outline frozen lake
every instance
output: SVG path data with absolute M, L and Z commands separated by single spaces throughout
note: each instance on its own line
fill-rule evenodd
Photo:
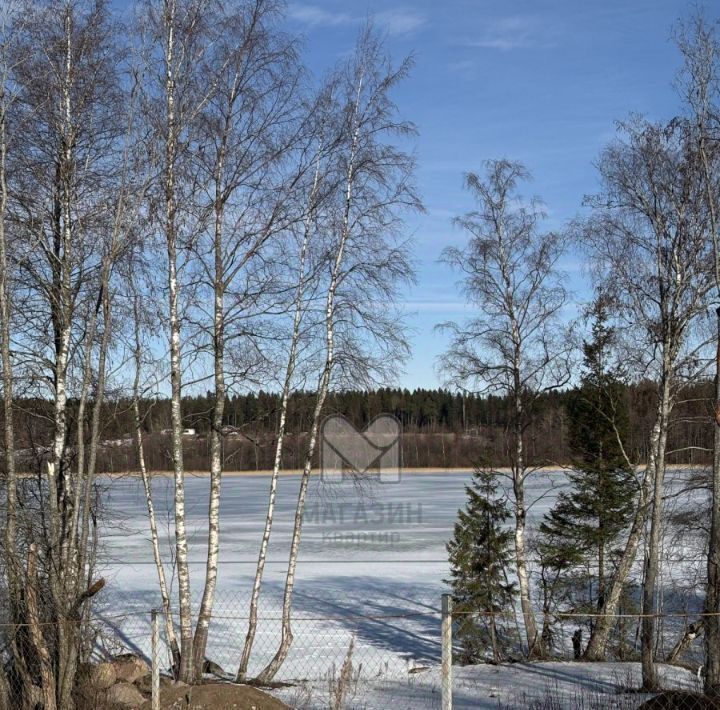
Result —
M 410 584 L 426 595 L 441 593 L 448 570 L 445 545 L 452 535 L 458 508 L 465 506 L 465 486 L 471 477 L 469 473 L 406 474 L 395 484 L 370 483 L 360 489 L 351 483 L 324 483 L 314 476 L 309 489 L 298 570 L 298 584 L 340 582 L 345 576 L 354 587 L 362 577 L 387 590 Z M 104 527 L 102 563 L 111 591 L 130 593 L 132 601 L 151 603 L 156 593 L 155 574 L 147 524 L 144 491 L 139 478 L 107 479 L 106 503 L 108 524 Z M 221 559 L 218 588 L 222 595 L 245 595 L 251 582 L 266 511 L 269 476 L 244 475 L 224 477 L 221 504 Z M 280 478 L 275 517 L 265 577 L 270 585 L 282 583 L 287 559 L 300 476 L 288 475 Z M 186 481 L 187 521 L 195 590 L 201 588 L 206 540 L 208 477 L 188 476 Z M 565 483 L 561 472 L 541 471 L 528 481 L 529 520 L 536 521 L 550 508 Z M 173 478 L 159 477 L 153 481 L 153 495 L 166 553 L 172 541 Z
M 294 602 L 296 640 L 285 673 L 294 677 L 309 677 L 318 670 L 322 654 L 325 668 L 342 661 L 351 636 L 356 635 L 356 655 L 363 659 L 367 673 L 406 672 L 408 667 L 439 660 L 439 605 L 448 571 L 445 543 L 450 539 L 458 508 L 465 505 L 465 484 L 470 480 L 470 473 L 404 474 L 398 483 L 373 483 L 359 488 L 351 483 L 325 483 L 313 477 L 308 498 Z M 248 601 L 267 502 L 269 476 L 227 476 L 223 482 L 221 509 L 221 551 L 215 619 L 211 628 L 209 655 L 224 667 L 232 669 L 244 637 Z M 103 610 L 108 619 L 119 609 L 136 611 L 138 616 L 112 623 L 143 651 L 147 648 L 147 611 L 158 605 L 157 581 L 147 527 L 144 491 L 139 478 L 106 479 L 107 524 L 103 532 L 102 571 L 108 581 Z M 264 580 L 260 626 L 256 646 L 258 664 L 273 654 L 277 640 L 279 610 L 299 482 L 297 474 L 280 478 L 274 525 Z M 198 599 L 203 584 L 208 477 L 187 476 L 186 490 L 193 596 Z M 167 561 L 171 561 L 173 478 L 157 477 L 152 486 Z M 531 518 L 538 519 L 551 504 L 564 481 L 560 473 L 542 471 L 530 479 Z M 317 644 L 321 628 L 323 641 Z
M 458 508 L 465 506 L 465 488 L 471 473 L 405 473 L 399 483 L 375 483 L 360 489 L 350 483 L 325 483 L 313 477 L 309 492 L 293 608 L 294 645 L 278 678 L 289 681 L 322 679 L 341 665 L 351 639 L 355 638 L 355 666 L 361 665 L 363 677 L 397 679 L 419 678 L 410 669 L 435 668 L 440 658 L 440 600 L 448 570 L 445 546 L 451 536 Z M 105 479 L 107 512 L 100 566 L 108 584 L 99 609 L 105 622 L 123 637 L 125 644 L 147 654 L 149 650 L 149 609 L 159 606 L 157 580 L 148 533 L 143 487 L 139 478 Z M 207 655 L 232 674 L 236 669 L 245 636 L 248 601 L 266 509 L 270 478 L 265 475 L 226 476 L 223 481 L 221 509 L 221 550 L 217 599 Z M 299 482 L 298 475 L 283 475 L 279 482 L 277 505 L 260 607 L 260 623 L 249 673 L 260 670 L 277 649 L 282 591 Z M 198 600 L 202 590 L 207 522 L 208 477 L 187 476 L 186 489 L 193 597 Z M 534 473 L 527 483 L 528 516 L 531 527 L 541 519 L 566 484 L 563 472 L 545 470 Z M 667 530 L 663 585 L 687 584 L 691 574 L 705 563 L 694 555 L 686 538 L 679 547 L 672 544 L 674 531 Z M 169 572 L 171 576 L 173 480 L 167 476 L 154 479 L 154 498 Z M 687 503 L 687 496 L 669 496 L 666 504 L 671 511 Z M 677 491 L 685 474 L 671 472 L 668 491 Z
M 346 564 L 354 567 L 346 573 L 354 577 L 369 572 L 378 579 L 395 580 L 399 574 L 424 583 L 439 584 L 447 572 L 445 543 L 450 539 L 458 508 L 465 506 L 465 485 L 470 479 L 470 473 L 406 473 L 397 484 L 370 483 L 360 490 L 351 483 L 323 483 L 316 477 L 311 481 L 307 504 L 298 576 L 301 581 L 327 576 L 329 566 L 333 575 L 340 573 Z M 152 566 L 143 487 L 139 478 L 107 480 L 107 517 L 113 523 L 105 526 L 103 562 L 116 587 L 153 590 L 152 580 L 148 580 L 146 566 Z M 221 508 L 221 554 L 220 587 L 242 593 L 246 579 L 253 569 L 264 522 L 270 478 L 263 475 L 226 476 L 223 481 Z M 280 478 L 275 518 L 269 553 L 268 578 L 278 579 L 286 563 L 300 476 L 287 475 Z M 208 477 L 187 476 L 186 482 L 187 516 L 191 560 L 203 564 L 207 513 Z M 528 497 L 530 522 L 539 519 L 552 505 L 558 492 L 565 484 L 561 471 L 539 471 L 528 480 Z M 153 493 L 159 522 L 167 543 L 174 485 L 170 477 L 157 477 L 153 483 Z M 383 573 L 383 563 L 390 566 Z

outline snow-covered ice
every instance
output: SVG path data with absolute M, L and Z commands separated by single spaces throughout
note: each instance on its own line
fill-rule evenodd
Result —
M 405 474 L 399 483 L 366 485 L 360 489 L 351 484 L 324 484 L 314 477 L 310 488 L 293 609 L 295 642 L 279 679 L 308 684 L 279 691 L 283 698 L 301 704 L 300 692 L 308 691 L 314 698 L 306 707 L 327 706 L 327 675 L 340 668 L 352 636 L 355 640 L 354 664 L 362 666 L 362 691 L 354 708 L 439 708 L 440 600 L 448 570 L 445 543 L 450 539 L 458 508 L 463 507 L 469 473 Z M 137 478 L 104 479 L 106 507 L 101 566 L 108 585 L 98 614 L 132 647 L 145 653 L 149 651 L 149 609 L 158 606 L 157 580 L 149 540 L 143 486 Z M 248 601 L 267 502 L 269 476 L 251 475 L 224 478 L 221 507 L 221 555 L 217 599 L 207 655 L 232 674 L 236 667 L 245 636 Z M 523 707 L 522 693 L 543 693 L 550 683 L 563 688 L 563 698 L 581 689 L 594 693 L 611 685 L 613 690 L 637 670 L 630 664 L 549 664 L 456 668 L 456 707 Z M 281 477 L 260 611 L 261 620 L 250 671 L 258 670 L 276 651 L 283 584 L 299 482 L 296 474 Z M 193 596 L 199 598 L 203 584 L 209 478 L 188 476 L 186 490 Z M 540 471 L 528 480 L 529 523 L 538 522 L 566 483 L 561 472 Z M 152 488 L 167 560 L 171 560 L 173 483 L 170 477 L 156 477 Z M 667 568 L 687 574 L 683 554 Z M 639 696 L 632 696 L 633 705 L 603 705 L 607 707 L 636 707 Z M 692 685 L 694 677 L 687 673 L 681 684 Z
M 458 507 L 464 505 L 464 486 L 469 474 L 406 474 L 400 483 L 365 486 L 361 491 L 351 484 L 322 484 L 314 478 L 308 499 L 294 601 L 295 637 L 292 655 L 283 671 L 288 677 L 306 677 L 341 663 L 353 633 L 356 639 L 356 656 L 362 659 L 367 673 L 407 672 L 407 667 L 439 660 L 439 606 L 448 570 L 444 545 L 451 535 Z M 231 476 L 224 479 L 221 508 L 221 557 L 215 618 L 211 629 L 209 655 L 232 668 L 244 637 L 248 600 L 265 513 L 269 480 L 268 476 Z M 103 571 L 108 581 L 106 608 L 118 611 L 116 600 L 122 598 L 122 609 L 141 614 L 128 622 L 141 630 L 149 609 L 158 605 L 157 585 L 149 538 L 142 485 L 136 478 L 107 480 L 107 525 L 104 532 Z M 283 584 L 299 481 L 299 476 L 281 477 L 261 604 L 263 622 L 258 631 L 256 664 L 269 659 L 276 647 Z M 199 595 L 203 580 L 208 478 L 188 476 L 186 488 L 194 593 Z M 172 478 L 154 479 L 154 498 L 168 556 L 171 549 Z M 141 631 L 125 633 L 145 649 Z

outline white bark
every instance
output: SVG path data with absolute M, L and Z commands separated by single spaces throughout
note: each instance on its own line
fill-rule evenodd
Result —
M 56 331 L 54 434 L 51 463 L 48 467 L 48 481 L 51 515 L 54 521 L 51 525 L 51 554 L 62 561 L 73 557 L 73 563 L 68 565 L 51 565 L 50 582 L 56 610 L 62 614 L 69 601 L 77 598 L 79 584 L 75 554 L 68 547 L 74 535 L 70 524 L 76 512 L 67 513 L 74 503 L 73 479 L 64 462 L 67 431 L 67 379 L 73 308 L 72 287 L 72 272 L 73 234 L 72 230 L 74 189 L 73 147 L 75 143 L 75 130 L 72 101 L 73 73 L 73 9 L 68 3 L 64 8 L 65 44 L 65 64 L 61 87 L 62 127 L 62 144 L 59 170 L 61 221 L 61 256 L 56 295 L 58 316 Z M 73 708 L 72 694 L 77 660 L 77 648 L 75 640 L 78 630 L 71 621 L 59 620 L 57 627 L 58 662 L 57 675 L 57 700 L 60 707 Z
M 60 223 L 56 225 L 55 258 L 57 265 L 54 271 L 53 296 L 53 320 L 55 343 L 54 382 L 54 431 L 50 462 L 48 466 L 48 492 L 50 512 L 50 543 L 54 553 L 62 558 L 61 535 L 70 531 L 61 529 L 58 495 L 72 494 L 67 490 L 70 480 L 64 466 L 64 459 L 67 428 L 67 373 L 71 332 L 71 281 L 73 236 L 71 229 L 72 159 L 73 129 L 70 91 L 72 68 L 72 51 L 71 47 L 72 25 L 70 8 L 65 7 L 66 42 L 65 73 L 62 79 L 62 90 L 61 101 L 64 120 L 62 128 L 62 150 L 58 160 L 60 164 L 58 189 L 60 196 Z M 56 586 L 55 593 L 61 594 Z
M 165 75 L 165 160 L 164 171 L 165 213 L 165 232 L 167 248 L 169 300 L 172 445 L 175 492 L 174 497 L 174 509 L 181 645 L 181 662 L 179 679 L 184 682 L 192 682 L 194 678 L 193 655 L 193 636 L 190 580 L 185 512 L 184 469 L 182 443 L 182 365 L 180 335 L 179 286 L 177 267 L 176 201 L 175 166 L 177 157 L 178 141 L 175 109 L 175 43 L 176 7 L 175 0 L 165 0 L 164 9 L 165 53 L 164 57 Z
M 648 512 L 648 502 L 653 485 L 654 465 L 650 460 L 646 467 L 638 495 L 635 514 L 625 545 L 602 606 L 599 610 L 584 656 L 587 660 L 596 661 L 605 661 L 607 645 L 623 591 L 642 539 Z M 653 441 L 659 432 L 659 422 L 656 422 L 652 436 Z
M 651 464 L 653 468 L 652 485 L 652 500 L 650 532 L 646 554 L 643 590 L 643 612 L 641 642 L 642 646 L 642 667 L 643 687 L 651 693 L 661 689 L 655 661 L 655 641 L 657 621 L 654 615 L 657 611 L 657 581 L 660 565 L 663 506 L 663 488 L 665 469 L 665 454 L 669 421 L 672 404 L 670 389 L 670 373 L 666 357 L 661 389 L 658 406 L 658 435 L 652 443 Z
M 494 160 L 487 163 L 485 177 L 470 172 L 466 178 L 466 186 L 476 197 L 479 209 L 455 220 L 470 234 L 470 243 L 463 249 L 447 248 L 443 258 L 464 275 L 463 283 L 477 312 L 476 317 L 462 326 L 452 322 L 444 325 L 453 333 L 452 343 L 443 359 L 451 381 L 465 388 L 498 394 L 507 398 L 511 407 L 507 435 L 511 471 L 514 520 L 514 554 L 523 624 L 529 658 L 545 654 L 542 634 L 538 634 L 527 555 L 527 516 L 526 483 L 533 470 L 527 466 L 523 437 L 537 410 L 536 405 L 540 393 L 559 389 L 569 381 L 569 350 L 559 315 L 568 298 L 556 266 L 566 246 L 563 235 L 539 233 L 542 212 L 535 203 L 519 208 L 513 204 L 518 183 L 530 177 L 523 165 L 506 160 Z
M 649 516 L 650 520 L 643 591 L 642 652 L 643 687 L 650 692 L 659 687 L 655 661 L 656 621 L 663 515 L 662 505 L 666 449 L 669 421 L 677 393 L 682 384 L 679 375 L 695 371 L 699 344 L 690 337 L 695 319 L 704 313 L 709 287 L 707 270 L 710 264 L 705 208 L 702 197 L 699 171 L 692 161 L 691 135 L 683 122 L 658 125 L 639 120 L 622 126 L 627 138 L 606 151 L 599 165 L 604 187 L 595 204 L 600 216 L 585 233 L 604 272 L 604 286 L 617 300 L 619 317 L 633 327 L 633 337 L 641 343 L 638 354 L 644 367 L 653 367 L 658 377 L 655 419 L 649 445 L 649 458 L 640 487 L 638 505 L 623 554 L 586 653 L 587 659 L 603 659 L 612 620 Z
M 324 366 L 319 378 L 310 434 L 298 496 L 283 599 L 281 640 L 276 654 L 257 677 L 259 682 L 266 683 L 272 680 L 284 662 L 292 644 L 291 609 L 306 497 L 319 428 L 320 419 L 329 387 L 334 361 L 335 307 L 335 297 L 340 279 L 346 245 L 350 234 L 350 221 L 356 165 L 356 156 L 360 135 L 360 126 L 358 120 L 358 114 L 364 78 L 362 74 L 357 79 L 357 91 L 351 123 L 352 131 L 346 175 L 344 207 L 340 234 L 331 271 L 326 300 L 325 317 L 326 356 Z
M 523 399 L 524 379 L 523 367 L 524 343 L 516 311 L 512 277 L 511 273 L 512 267 L 508 261 L 506 250 L 504 229 L 500 227 L 497 234 L 498 246 L 499 268 L 504 292 L 504 306 L 509 322 L 509 332 L 513 346 L 512 375 L 512 392 L 514 403 L 514 418 L 513 431 L 514 459 L 512 467 L 515 527 L 514 538 L 516 565 L 521 606 L 526 636 L 528 657 L 543 655 L 542 640 L 538 634 L 532 599 L 526 549 L 526 524 L 525 481 L 527 475 L 523 440 L 525 412 Z
M 140 337 L 138 295 L 134 296 L 134 318 L 135 348 L 134 352 L 135 364 L 135 374 L 133 386 L 133 410 L 135 443 L 145 495 L 154 561 L 158 578 L 158 582 L 165 622 L 165 629 L 172 656 L 175 675 L 179 672 L 180 654 L 172 614 L 172 610 L 164 566 L 160 549 L 158 530 L 152 495 L 152 484 L 151 477 L 146 467 L 142 434 L 142 422 L 140 408 L 140 378 L 142 366 L 142 349 Z
M 515 520 L 514 543 L 520 600 L 527 642 L 528 657 L 543 655 L 542 641 L 538 634 L 531 594 L 529 573 L 527 564 L 526 537 L 525 481 L 527 474 L 525 463 L 523 440 L 523 423 L 524 414 L 522 396 L 522 343 L 519 329 L 512 306 L 510 306 L 511 331 L 515 345 L 513 368 L 513 387 L 515 416 L 514 433 L 514 443 L 515 453 L 512 467 Z M 512 293 L 507 292 L 508 304 L 512 303 Z M 506 288 L 510 288 L 510 280 L 506 277 Z M 501 247 L 502 258 L 504 262 L 504 251 Z M 506 272 L 506 267 L 503 263 L 503 272 Z
M 202 677 L 208 634 L 217 582 L 219 549 L 219 516 L 221 481 L 223 464 L 222 457 L 222 431 L 226 392 L 224 373 L 225 361 L 225 314 L 224 310 L 225 278 L 223 259 L 223 240 L 224 194 L 223 186 L 225 154 L 230 123 L 226 120 L 215 171 L 214 236 L 213 250 L 214 258 L 214 275 L 213 350 L 215 393 L 210 440 L 210 491 L 208 517 L 208 538 L 204 589 L 194 637 L 194 661 L 196 677 Z
M 298 283 L 295 295 L 295 308 L 289 354 L 281 397 L 281 407 L 273 469 L 271 479 L 268 506 L 252 590 L 247 633 L 240 663 L 236 676 L 236 682 L 241 682 L 245 680 L 257 628 L 258 605 L 266 559 L 273 522 L 278 478 L 282 463 L 282 451 L 285 433 L 288 402 L 297 360 L 297 354 L 303 310 L 305 282 L 305 265 L 315 209 L 315 204 L 320 178 L 320 162 L 318 157 L 300 251 Z

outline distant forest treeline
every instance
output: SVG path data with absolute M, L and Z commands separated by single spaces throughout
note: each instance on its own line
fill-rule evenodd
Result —
M 405 467 L 468 467 L 483 461 L 499 466 L 509 465 L 506 433 L 510 415 L 508 401 L 502 397 L 454 393 L 443 389 L 385 389 L 370 391 L 349 391 L 332 393 L 326 402 L 325 415 L 343 414 L 358 428 L 364 428 L 379 414 L 393 414 L 403 425 L 402 456 Z M 258 470 L 271 469 L 280 407 L 278 394 L 262 391 L 232 396 L 226 404 L 224 422 L 224 457 L 227 470 Z M 700 383 L 687 388 L 684 399 L 677 405 L 669 434 L 668 463 L 709 463 L 713 435 L 710 416 L 712 383 Z M 571 458 L 567 445 L 568 403 L 579 394 L 574 388 L 542 395 L 526 431 L 526 450 L 530 465 L 569 463 Z M 137 459 L 131 438 L 133 427 L 131 401 L 121 399 L 105 404 L 98 471 L 117 472 L 137 470 Z M 51 437 L 52 402 L 25 398 L 17 401 L 16 422 L 21 469 L 28 471 L 37 470 L 45 458 Z M 209 452 L 208 436 L 213 403 L 212 393 L 183 398 L 184 425 L 195 433 L 184 438 L 185 461 L 189 470 L 207 470 Z M 170 399 L 142 400 L 143 425 L 147 464 L 152 470 L 171 470 L 170 443 Z M 644 461 L 655 405 L 654 385 L 646 381 L 625 388 L 631 423 L 626 449 L 636 462 Z M 288 433 L 282 461 L 285 468 L 301 468 L 315 394 L 303 392 L 292 395 L 288 412 Z M 75 440 L 77 402 L 70 403 L 69 445 Z

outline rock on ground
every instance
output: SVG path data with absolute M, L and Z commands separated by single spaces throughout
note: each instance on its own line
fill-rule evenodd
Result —
M 127 682 L 121 681 L 112 686 L 107 692 L 105 699 L 106 707 L 111 707 L 117 710 L 134 710 L 145 704 L 145 698 L 135 686 Z
M 89 685 L 96 689 L 103 690 L 110 688 L 117 680 L 116 670 L 113 664 L 108 662 L 104 662 L 98 664 L 92 668 L 89 674 L 88 681 Z
M 150 673 L 150 669 L 147 663 L 143 659 L 131 654 L 116 657 L 112 662 L 116 675 L 117 681 L 124 681 L 128 683 L 134 683 Z
M 152 674 L 147 674 L 135 682 L 135 686 L 143 693 L 149 696 L 152 691 Z M 172 687 L 180 685 L 186 685 L 172 679 L 164 675 L 160 675 L 160 688 Z

